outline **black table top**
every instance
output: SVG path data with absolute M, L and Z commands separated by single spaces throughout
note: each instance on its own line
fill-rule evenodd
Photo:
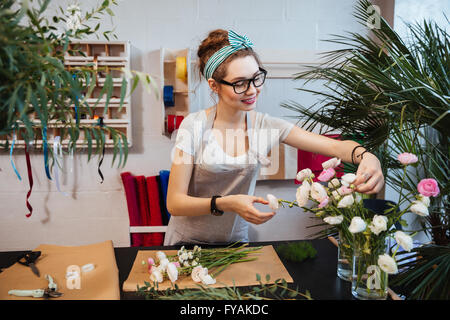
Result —
M 314 240 L 308 240 L 317 251 L 316 257 L 305 260 L 301 262 L 293 262 L 280 257 L 281 260 L 294 281 L 293 288 L 298 287 L 298 292 L 305 293 L 307 289 L 314 300 L 348 300 L 353 299 L 351 292 L 351 283 L 344 281 L 337 277 L 336 273 L 337 263 L 337 249 L 328 239 L 316 239 Z M 129 275 L 136 256 L 139 250 L 162 250 L 179 249 L 179 246 L 164 247 L 130 247 L 114 248 L 119 274 L 119 278 L 120 288 Z M 8 252 L 0 252 L 0 268 L 6 268 L 15 263 L 16 259 L 23 251 L 10 251 Z M 303 240 L 297 240 L 293 241 L 274 241 L 249 243 L 249 246 L 272 245 L 276 248 L 278 246 L 285 243 L 301 241 Z M 130 292 L 121 292 L 121 300 L 140 299 L 144 298 Z M 249 276 L 256 277 L 256 274 Z M 260 275 L 264 279 L 265 275 Z

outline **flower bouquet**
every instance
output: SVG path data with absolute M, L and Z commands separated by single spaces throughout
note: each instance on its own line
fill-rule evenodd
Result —
M 310 169 L 305 169 L 297 173 L 297 180 L 302 182 L 296 193 L 296 200 L 292 202 L 277 198 L 277 205 L 287 203 L 289 207 L 298 206 L 320 218 L 329 226 L 329 230 L 338 231 L 340 235 L 340 247 L 344 252 L 352 267 L 352 295 L 360 299 L 385 299 L 387 295 L 388 274 L 394 274 L 398 272 L 395 256 L 400 246 L 407 251 L 412 250 L 412 237 L 399 229 L 395 226 L 407 224 L 401 218 L 407 211 L 423 216 L 428 214 L 429 197 L 439 195 L 439 187 L 434 179 L 422 179 L 417 186 L 418 194 L 409 193 L 404 195 L 402 188 L 397 204 L 390 207 L 381 215 L 364 206 L 361 194 L 355 191 L 353 183 L 357 176 L 352 173 L 348 173 L 337 179 L 335 169 L 341 162 L 337 157 L 322 163 L 323 170 L 318 177 L 319 182 L 313 182 L 314 175 Z M 416 162 L 417 158 L 414 154 L 401 153 L 398 158 L 404 168 L 403 182 L 407 174 L 407 166 Z M 395 251 L 391 254 L 390 242 L 391 238 L 395 239 L 396 245 Z M 400 210 L 400 206 L 407 201 L 406 209 Z M 272 194 L 269 199 L 274 207 L 275 205 Z
M 162 250 L 156 253 L 156 261 L 151 257 L 141 263 L 148 266 L 149 277 L 154 286 L 168 279 L 174 284 L 180 276 L 190 276 L 195 283 L 210 285 L 216 283 L 216 278 L 225 268 L 234 263 L 256 260 L 256 257 L 250 257 L 251 254 L 257 252 L 262 248 L 262 246 L 247 248 L 248 242 L 237 247 L 235 243 L 227 247 L 223 248 L 211 248 L 203 249 L 199 246 L 195 245 L 192 250 L 187 250 L 184 245 L 178 250 L 176 255 L 166 255 Z M 146 287 L 150 287 L 150 283 L 146 283 Z

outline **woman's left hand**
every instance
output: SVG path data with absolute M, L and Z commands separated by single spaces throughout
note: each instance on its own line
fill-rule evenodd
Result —
M 383 174 L 381 168 L 380 162 L 376 156 L 368 152 L 363 154 L 363 158 L 359 164 L 356 175 L 357 177 L 353 184 L 356 186 L 356 191 L 361 193 L 370 194 L 374 194 L 379 192 L 383 187 L 385 182 Z

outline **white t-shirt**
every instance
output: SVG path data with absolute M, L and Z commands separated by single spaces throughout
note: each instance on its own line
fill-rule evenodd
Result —
M 221 170 L 232 167 L 241 167 L 254 161 L 256 161 L 256 157 L 266 157 L 272 148 L 282 142 L 288 135 L 291 130 L 295 125 L 289 121 L 271 116 L 265 113 L 255 111 L 251 111 L 248 115 L 251 119 L 251 128 L 248 132 L 250 145 L 249 152 L 235 157 L 230 156 L 223 150 L 214 134 L 210 134 L 211 130 L 205 130 L 205 126 L 207 118 L 205 110 L 200 110 L 186 116 L 181 123 L 176 136 L 175 147 L 194 157 L 194 163 L 201 163 L 209 167 L 211 171 Z M 202 138 L 205 142 L 202 146 Z

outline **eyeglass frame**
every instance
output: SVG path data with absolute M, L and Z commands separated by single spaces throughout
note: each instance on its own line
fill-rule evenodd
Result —
M 259 71 L 263 73 L 261 74 L 264 74 L 264 79 L 262 84 L 258 86 L 256 86 L 254 82 L 256 78 L 256 77 L 260 75 L 260 73 L 259 73 L 252 78 L 250 79 L 244 79 L 238 80 L 232 83 L 226 81 L 222 79 L 218 81 L 219 83 L 227 85 L 232 86 L 235 93 L 237 94 L 241 94 L 247 92 L 250 87 L 250 83 L 253 83 L 253 85 L 256 89 L 256 87 L 260 87 L 264 84 L 267 74 L 267 70 L 263 69 L 264 68 L 259 67 Z M 239 93 L 237 92 L 235 87 L 237 82 L 241 82 L 239 81 L 247 81 L 247 88 L 243 91 Z

